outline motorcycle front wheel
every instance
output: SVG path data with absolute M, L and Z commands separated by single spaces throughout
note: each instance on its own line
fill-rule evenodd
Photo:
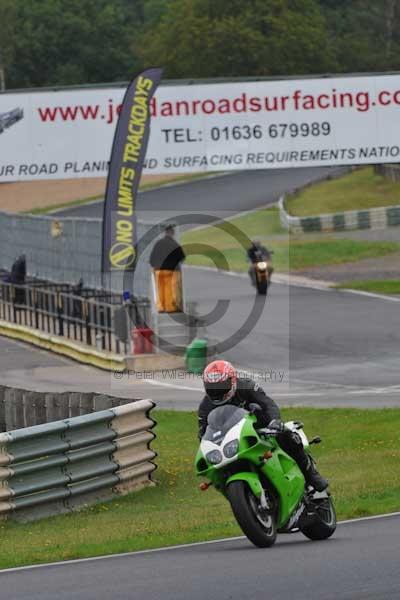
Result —
M 262 282 L 257 282 L 257 291 L 259 295 L 267 295 L 268 289 L 268 281 L 260 281 Z
M 273 510 L 265 509 L 261 507 L 259 499 L 254 495 L 247 484 L 243 481 L 238 480 L 230 483 L 227 489 L 227 493 L 233 513 L 241 529 L 248 539 L 257 547 L 263 548 L 272 546 L 275 542 L 277 534 L 277 528 L 275 516 Z
M 300 523 L 300 530 L 305 536 L 312 540 L 323 540 L 332 536 L 336 529 L 337 524 L 335 508 L 331 496 L 315 501 L 314 512 L 314 516 L 311 523 L 302 527 Z

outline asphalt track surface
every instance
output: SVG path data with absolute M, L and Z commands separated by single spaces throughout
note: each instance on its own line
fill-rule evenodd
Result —
M 238 276 L 194 269 L 184 269 L 188 300 L 195 300 L 202 315 L 214 310 L 218 299 L 226 302 L 226 306 L 215 321 L 209 316 L 207 334 L 223 342 L 231 338 L 222 348 L 223 354 L 235 364 L 249 370 L 270 393 L 286 404 L 297 404 L 330 406 L 400 406 L 400 380 L 398 370 L 400 356 L 399 303 L 336 291 L 319 290 L 274 284 L 264 306 L 261 298 L 256 298 L 245 274 Z M 186 409 L 197 407 L 202 382 L 161 376 L 144 380 L 134 376 L 127 381 L 114 380 L 110 375 L 10 341 L 0 340 L 0 345 L 3 349 L 0 368 L 4 382 L 39 389 L 83 389 L 104 390 L 104 386 L 121 395 L 150 396 L 165 407 Z M 182 185 L 173 185 L 139 194 L 138 205 L 150 219 L 156 218 L 167 205 L 170 212 L 218 210 L 238 212 L 276 201 L 283 192 L 338 172 L 344 169 L 318 168 L 239 172 L 198 180 Z M 61 211 L 59 215 L 101 217 L 102 202 Z
M 299 533 L 279 536 L 274 547 L 267 549 L 255 549 L 245 537 L 170 549 L 110 557 L 0 573 L 1 597 L 17 600 L 123 600 L 131 599 L 166 600 L 241 600 L 245 599 L 259 600 L 394 600 L 400 597 L 400 573 L 399 566 L 400 544 L 400 514 L 381 518 L 348 522 L 339 525 L 333 537 L 325 541 L 311 542 Z
M 276 202 L 283 193 L 292 191 L 304 185 L 323 178 L 329 175 L 344 172 L 345 168 L 320 167 L 313 168 L 241 171 L 204 178 L 183 184 L 171 184 L 160 188 L 138 193 L 137 208 L 139 218 L 149 222 L 159 222 L 164 219 L 172 218 L 176 215 L 199 212 L 224 217 L 241 211 L 245 211 Z M 72 208 L 57 211 L 58 216 L 101 218 L 103 214 L 103 202 L 100 201 Z
M 272 285 L 264 305 L 262 297 L 257 299 L 246 276 L 239 276 L 188 268 L 184 275 L 191 298 L 196 299 L 200 314 L 207 314 L 215 307 L 217 299 L 229 301 L 226 311 L 214 324 L 208 326 L 208 333 L 221 341 L 231 339 L 223 355 L 255 378 L 264 389 L 282 405 L 380 407 L 400 407 L 400 338 L 399 319 L 400 303 L 384 299 L 332 290 L 325 291 L 277 284 Z M 114 395 L 140 398 L 149 397 L 155 400 L 160 407 L 189 410 L 197 409 L 202 393 L 202 384 L 199 377 L 185 374 L 183 379 L 175 371 L 153 375 L 140 372 L 127 374 L 121 378 L 6 339 L 0 338 L 1 359 L 0 372 L 2 383 L 45 391 L 60 391 L 73 390 L 106 392 Z M 254 305 L 260 312 L 252 321 L 248 319 Z
M 171 600 L 235 599 L 324 600 L 382 600 L 400 598 L 400 515 L 340 524 L 334 537 L 324 542 L 311 542 L 299 534 L 281 535 L 273 549 L 257 550 L 244 538 L 157 551 L 10 571 L 0 573 L 0 595 L 15 600 L 121 600 L 140 598 Z M 262 386 L 283 405 L 344 406 L 400 406 L 399 360 L 400 356 L 399 303 L 377 298 L 274 284 L 263 307 L 245 277 L 187 269 L 185 275 L 187 286 L 203 314 L 213 309 L 217 299 L 230 301 L 226 311 L 208 331 L 221 340 L 234 336 L 223 354 L 237 365 L 267 378 Z M 120 380 L 102 372 L 0 337 L 0 374 L 2 383 L 35 389 L 87 389 L 134 397 L 152 397 L 162 408 L 195 409 L 201 397 L 201 382 L 166 378 L 144 381 L 136 377 Z M 214 210 L 219 185 L 229 196 L 229 209 L 233 211 L 250 209 L 275 200 L 284 191 L 300 185 L 317 174 L 292 170 L 286 174 L 274 172 L 265 180 L 261 171 L 190 183 L 189 191 L 193 210 L 201 199 L 210 199 L 209 207 Z M 181 211 L 179 195 L 189 192 L 186 186 L 169 187 L 168 207 Z M 101 216 L 101 205 L 97 203 L 74 210 L 74 215 Z M 150 211 L 157 211 L 160 191 L 145 194 Z M 260 314 L 244 327 L 243 338 L 238 339 L 238 331 L 247 318 L 253 304 Z M 284 373 L 282 383 L 275 378 L 278 373 Z M 213 185 L 208 195 L 204 186 Z M 203 202 L 201 210 L 209 210 Z M 170 204 L 175 197 L 177 205 Z
M 213 326 L 208 327 L 210 333 L 220 341 L 232 335 L 231 347 L 224 352 L 233 363 L 257 370 L 273 369 L 278 372 L 289 368 L 291 377 L 340 385 L 356 385 L 362 387 L 400 384 L 398 367 L 400 363 L 400 332 L 398 327 L 400 312 L 400 302 L 395 303 L 378 298 L 349 294 L 333 290 L 320 290 L 273 284 L 265 302 L 263 298 L 255 295 L 246 276 L 239 277 L 188 268 L 185 275 L 190 296 L 198 301 L 202 313 L 212 310 L 217 298 L 229 302 L 226 312 Z M 242 341 L 238 332 L 253 309 L 260 312 L 259 319 L 254 318 L 244 329 Z M 212 290 L 216 299 L 210 299 Z

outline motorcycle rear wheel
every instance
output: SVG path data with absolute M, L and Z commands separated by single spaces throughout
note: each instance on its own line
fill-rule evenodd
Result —
M 273 510 L 262 509 L 259 505 L 259 500 L 252 492 L 247 484 L 243 481 L 238 480 L 230 483 L 227 489 L 227 493 L 233 513 L 241 529 L 248 539 L 257 547 L 263 548 L 272 546 L 275 542 L 277 534 L 277 526 L 275 516 Z
M 331 496 L 328 497 L 321 500 L 315 500 L 315 515 L 312 523 L 302 527 L 300 524 L 300 529 L 303 534 L 310 539 L 315 541 L 318 540 L 323 540 L 332 536 L 336 529 L 337 524 L 335 508 Z

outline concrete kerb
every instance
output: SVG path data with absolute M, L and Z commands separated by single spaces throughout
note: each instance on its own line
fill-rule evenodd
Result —
M 286 211 L 285 204 L 285 196 L 282 196 L 279 201 L 280 221 L 282 226 L 293 233 L 310 233 L 323 232 L 330 233 L 339 231 L 373 229 L 383 229 L 395 226 L 400 226 L 400 205 L 394 205 L 383 207 L 368 209 L 363 209 L 338 213 L 323 214 L 304 217 L 299 217 L 291 215 Z
M 9 323 L 0 319 L 0 334 L 15 339 L 29 343 L 76 360 L 102 369 L 111 370 L 123 370 L 125 367 L 125 357 L 108 352 L 101 352 L 93 348 L 75 343 L 60 336 L 48 334 L 25 326 Z
M 129 356 L 123 356 L 108 352 L 101 352 L 91 347 L 73 342 L 62 337 L 48 334 L 25 326 L 9 323 L 0 319 L 0 334 L 10 338 L 29 343 L 33 345 L 73 359 L 81 363 L 87 364 L 108 371 L 123 371 L 127 369 L 155 371 L 171 368 L 180 368 L 184 366 L 184 357 L 172 355 L 163 352 L 152 354 L 141 354 Z

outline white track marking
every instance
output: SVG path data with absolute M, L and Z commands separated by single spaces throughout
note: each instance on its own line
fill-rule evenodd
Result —
M 357 522 L 361 522 L 365 521 L 376 520 L 382 518 L 386 518 L 400 516 L 400 512 L 398 510 L 398 512 L 376 515 L 366 517 L 362 517 L 358 518 L 339 521 L 338 524 L 349 524 Z
M 346 293 L 363 296 L 368 297 L 370 297 L 374 299 L 379 299 L 394 302 L 400 302 L 400 297 L 392 297 L 388 295 L 386 295 L 375 293 L 358 290 L 353 290 L 349 288 L 346 288 L 342 289 L 336 289 L 336 291 L 344 293 Z
M 198 392 L 202 394 L 204 391 L 202 387 L 194 388 L 196 387 L 182 386 L 165 382 L 150 380 L 144 380 L 144 383 L 149 383 L 150 385 L 171 388 L 178 390 L 189 391 L 193 391 Z M 325 397 L 327 393 L 317 392 L 280 392 L 272 394 L 275 397 L 280 397 L 284 398 L 289 397 Z
M 236 537 L 226 538 L 201 542 L 191 543 L 159 548 L 108 555 L 94 557 L 90 558 L 76 559 L 28 566 L 18 567 L 0 570 L 0 576 L 5 573 L 11 573 L 26 570 L 60 566 L 78 564 L 87 562 L 119 558 L 168 551 L 222 543 L 247 539 L 243 536 L 238 536 Z M 375 520 L 383 518 L 400 517 L 400 512 L 394 512 L 392 513 L 384 514 L 373 516 L 351 519 L 338 522 L 338 525 L 343 525 L 366 521 Z
M 163 387 L 172 388 L 178 390 L 193 391 L 200 392 L 200 394 L 203 390 L 199 386 L 198 388 L 186 386 L 182 386 L 174 384 L 161 381 L 156 381 L 147 379 L 143 381 L 151 385 Z
M 354 386 L 342 386 L 338 384 L 328 384 L 324 382 L 313 382 L 321 386 L 332 387 L 336 387 L 343 392 L 343 395 L 369 395 L 390 394 L 400 390 L 400 386 L 392 386 L 381 388 L 365 388 L 354 389 Z M 164 382 L 164 381 L 146 379 L 141 383 L 146 383 L 155 386 L 170 388 L 177 390 L 203 393 L 202 387 L 194 387 Z M 325 397 L 327 392 L 308 391 L 274 392 L 273 397 L 278 398 Z M 246 374 L 246 370 L 241 372 Z
M 349 389 L 349 390 L 357 388 L 357 386 L 349 384 L 341 384 L 321 381 L 315 380 L 306 380 L 294 378 L 291 378 L 290 381 L 293 382 L 298 383 L 315 385 L 338 388 L 343 389 Z
M 352 294 L 368 298 L 377 299 L 392 302 L 400 302 L 400 297 L 394 297 L 386 295 L 347 288 L 342 289 L 338 289 L 334 287 L 327 287 L 326 283 L 322 284 L 315 280 L 304 278 L 304 281 L 296 281 L 295 279 L 291 279 L 290 275 L 286 275 L 277 273 L 272 280 L 273 285 L 285 285 L 293 287 L 297 287 L 332 293 L 332 292 Z M 248 274 L 246 273 L 219 270 L 213 267 L 194 265 L 185 265 L 185 268 L 197 269 L 216 273 L 233 277 L 248 278 Z
M 104 198 L 99 198 L 97 199 L 92 200 L 85 202 L 84 200 L 82 203 L 78 204 L 73 204 L 69 206 L 67 205 L 61 208 L 57 208 L 52 210 L 46 211 L 43 216 L 55 214 L 66 211 L 71 210 L 79 209 L 79 208 L 91 206 L 99 203 L 104 202 Z M 65 216 L 64 218 L 73 218 L 71 217 Z
M 289 382 L 285 382 L 290 385 L 293 381 L 294 383 L 307 384 L 330 387 L 335 387 L 343 389 L 352 389 L 357 388 L 357 386 L 348 384 L 341 384 L 326 382 L 318 380 L 307 380 L 294 378 L 290 378 Z M 261 369 L 257 369 L 249 370 L 249 367 L 245 367 L 241 368 L 235 366 L 236 369 L 242 373 L 246 374 L 250 376 L 258 372 L 262 371 Z
M 388 387 L 374 388 L 373 387 L 365 389 L 354 390 L 352 391 L 348 391 L 347 394 L 352 395 L 356 395 L 369 394 L 367 395 L 376 394 L 392 394 L 399 390 L 400 393 L 400 388 L 397 386 L 392 386 Z

